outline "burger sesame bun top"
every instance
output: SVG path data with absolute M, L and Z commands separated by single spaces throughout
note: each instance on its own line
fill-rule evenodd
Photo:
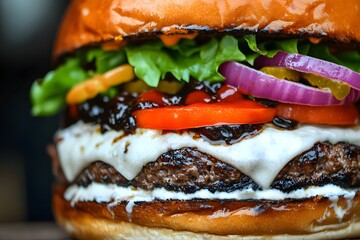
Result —
M 148 36 L 154 34 L 168 35 L 173 34 L 203 33 L 212 32 L 251 32 L 287 35 L 300 35 L 306 37 L 324 37 L 328 39 L 343 42 L 360 42 L 360 28 L 358 24 L 358 10 L 360 6 L 360 0 L 312 0 L 298 1 L 276 0 L 262 0 L 256 1 L 250 0 L 216 1 L 205 0 L 201 1 L 195 0 L 184 1 L 180 0 L 145 1 L 141 0 L 73 0 L 69 7 L 61 26 L 54 50 L 54 58 L 83 46 L 109 41 L 121 42 L 126 39 Z M 185 12 L 184 9 L 193 9 Z

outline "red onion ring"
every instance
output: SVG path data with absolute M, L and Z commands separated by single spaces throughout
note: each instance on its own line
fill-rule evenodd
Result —
M 360 100 L 360 92 L 351 88 L 349 95 L 342 100 L 337 100 L 330 92 L 289 81 L 278 79 L 270 75 L 268 75 L 257 70 L 236 62 L 226 62 L 220 66 L 219 71 L 225 78 L 225 83 L 236 87 L 245 94 L 251 95 L 255 97 L 264 98 L 286 103 L 290 103 L 297 104 L 317 106 L 334 105 L 339 105 L 354 102 Z
M 333 63 L 323 60 L 299 54 L 288 53 L 280 51 L 273 58 L 269 58 L 264 56 L 260 56 L 255 60 L 254 65 L 257 69 L 267 66 L 283 67 L 302 72 L 317 74 L 322 76 L 328 78 L 349 84 L 354 89 L 360 90 L 360 74 L 346 67 Z

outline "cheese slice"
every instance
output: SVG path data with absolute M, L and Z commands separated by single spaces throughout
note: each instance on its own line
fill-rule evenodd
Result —
M 122 131 L 113 130 L 101 133 L 99 125 L 87 124 L 81 121 L 65 129 L 61 130 L 56 134 L 57 148 L 61 165 L 68 181 L 73 181 L 80 172 L 92 162 L 100 160 L 112 166 L 128 180 L 135 178 L 145 164 L 154 161 L 163 153 L 184 147 L 193 147 L 218 159 L 233 166 L 251 178 L 264 189 L 268 188 L 282 168 L 293 158 L 312 147 L 315 143 L 328 141 L 333 144 L 340 142 L 347 142 L 360 146 L 360 127 L 344 128 L 304 125 L 294 130 L 284 130 L 272 127 L 272 125 L 265 126 L 259 134 L 250 138 L 244 139 L 237 143 L 230 145 L 214 145 L 196 136 L 191 132 L 185 132 L 181 134 L 173 132 L 164 133 L 159 130 L 137 129 L 135 134 L 127 135 Z

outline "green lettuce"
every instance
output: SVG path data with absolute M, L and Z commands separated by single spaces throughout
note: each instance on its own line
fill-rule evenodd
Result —
M 172 47 L 167 47 L 160 41 L 149 43 L 139 46 L 134 46 L 125 48 L 129 64 L 135 67 L 135 73 L 137 77 L 145 81 L 149 86 L 156 87 L 161 79 L 165 78 L 167 73 L 171 73 L 177 80 L 188 82 L 191 76 L 197 80 L 220 81 L 224 79 L 217 71 L 220 64 L 226 61 L 243 61 L 247 58 L 240 50 L 238 46 L 238 40 L 234 37 L 230 36 L 226 36 L 219 40 L 214 38 L 202 45 L 198 45 L 194 40 L 184 40 Z
M 68 59 L 56 69 L 50 72 L 42 79 L 36 80 L 31 87 L 30 96 L 32 103 L 32 115 L 37 116 L 50 116 L 57 113 L 66 105 L 65 98 L 68 91 L 77 84 L 87 79 L 96 73 L 103 73 L 126 62 L 126 56 L 124 51 L 105 51 L 101 49 L 92 49 L 88 51 L 79 51 L 76 56 Z M 95 72 L 93 69 L 85 70 L 87 66 L 93 64 L 95 65 Z M 110 89 L 109 94 L 113 94 L 113 89 Z
M 279 51 L 309 55 L 346 66 L 360 73 L 360 54 L 356 51 L 352 51 L 335 55 L 331 53 L 326 45 L 322 44 L 315 45 L 298 39 L 272 40 L 257 43 L 255 35 L 249 35 L 239 38 L 227 35 L 219 39 L 213 38 L 209 40 L 200 42 L 195 40 L 184 39 L 174 46 L 166 46 L 160 40 L 137 45 L 131 45 L 116 51 L 105 51 L 99 48 L 83 49 L 77 51 L 76 55 L 68 59 L 56 69 L 48 73 L 45 78 L 35 81 L 31 89 L 32 111 L 33 116 L 46 116 L 55 114 L 66 105 L 65 98 L 67 93 L 72 87 L 96 74 L 101 74 L 127 62 L 134 67 L 137 78 L 144 80 L 149 86 L 156 87 L 160 81 L 170 74 L 180 81 L 188 82 L 191 78 L 215 82 L 224 80 L 223 76 L 217 71 L 222 62 L 231 61 L 243 62 L 252 66 L 255 59 L 260 55 L 272 57 Z M 108 94 L 112 95 L 116 94 L 116 89 L 110 89 Z
M 94 48 L 96 49 L 85 50 L 81 50 L 78 52 L 78 56 L 81 60 L 83 65 L 86 65 L 90 63 L 94 63 L 95 67 L 96 73 L 104 73 L 118 66 L 127 62 L 126 54 L 125 54 L 124 50 L 112 51 L 105 51 L 99 48 Z
M 75 85 L 83 81 L 89 77 L 89 75 L 86 71 L 82 69 L 79 59 L 67 59 L 64 64 L 59 67 L 55 70 L 48 73 L 44 78 L 35 81 L 32 86 L 30 95 L 33 106 L 32 109 L 32 115 L 37 116 L 44 116 L 53 115 L 57 113 L 65 104 L 65 97 L 67 92 Z
M 359 52 L 355 51 L 349 51 L 343 52 L 336 54 L 337 55 L 331 53 L 328 47 L 324 44 L 320 44 L 316 45 L 313 45 L 309 50 L 308 54 L 311 56 L 328 61 L 341 65 L 345 66 L 355 71 L 360 72 L 360 56 Z

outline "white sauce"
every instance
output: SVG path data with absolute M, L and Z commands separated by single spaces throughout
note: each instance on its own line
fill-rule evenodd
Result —
M 338 205 L 339 196 L 334 195 L 334 196 L 329 197 L 329 201 L 330 199 L 332 202 L 331 206 L 329 207 L 333 208 L 334 211 L 338 219 L 341 221 L 345 215 L 350 209 L 352 205 L 352 201 L 355 196 L 356 193 L 354 191 L 354 193 L 347 196 L 346 203 L 346 207 L 345 209 Z
M 258 200 L 282 200 L 291 198 L 295 199 L 312 198 L 310 197 L 321 196 L 328 197 L 333 202 L 332 206 L 335 207 L 339 196 L 343 196 L 352 200 L 356 193 L 360 189 L 345 189 L 335 185 L 330 184 L 320 187 L 314 186 L 296 190 L 286 193 L 276 189 L 256 190 L 251 189 L 237 190 L 230 192 L 215 192 L 213 193 L 208 190 L 204 189 L 191 193 L 169 191 L 163 188 L 157 188 L 150 191 L 139 188 L 132 187 L 122 187 L 115 184 L 105 184 L 93 182 L 89 186 L 85 187 L 74 185 L 68 187 L 64 195 L 65 199 L 74 203 L 78 201 L 95 201 L 99 203 L 108 202 L 130 201 L 141 202 L 149 202 L 156 199 L 161 200 L 189 200 L 197 198 L 200 199 L 228 199 L 245 200 L 249 199 Z
M 296 199 L 308 198 L 318 196 L 328 197 L 332 202 L 330 209 L 332 207 L 340 222 L 352 205 L 352 201 L 356 193 L 360 189 L 345 189 L 331 184 L 319 187 L 311 187 L 304 189 L 300 189 L 287 193 L 275 189 L 257 190 L 248 189 L 242 190 L 238 190 L 231 192 L 217 192 L 213 193 L 204 189 L 188 194 L 181 192 L 168 191 L 163 188 L 158 188 L 151 191 L 147 191 L 139 188 L 129 187 L 121 187 L 114 184 L 102 184 L 93 182 L 86 188 L 79 186 L 73 185 L 68 188 L 64 195 L 65 199 L 71 202 L 72 205 L 79 201 L 95 201 L 101 203 L 106 202 L 110 202 L 110 205 L 116 205 L 116 203 L 123 201 L 128 201 L 126 208 L 126 210 L 131 217 L 132 209 L 136 202 L 150 202 L 156 200 L 189 200 L 197 198 L 198 199 L 229 199 L 244 200 L 248 199 L 259 200 L 282 200 L 291 198 Z M 340 195 L 347 199 L 347 208 L 344 209 L 337 205 L 337 204 Z M 322 222 L 324 220 L 331 215 L 328 208 L 321 220 Z M 225 213 L 217 213 L 221 215 Z
M 251 138 L 245 139 L 232 145 L 213 145 L 200 138 L 194 138 L 193 133 L 178 134 L 174 133 L 163 133 L 158 130 L 137 129 L 135 134 L 123 136 L 123 132 L 112 130 L 102 134 L 98 126 L 79 122 L 66 129 L 59 131 L 56 136 L 57 142 L 57 148 L 61 165 L 68 181 L 73 181 L 77 174 L 92 162 L 100 160 L 112 166 L 125 177 L 130 180 L 136 177 L 144 165 L 157 159 L 162 153 L 184 147 L 193 147 L 233 166 L 250 177 L 263 188 L 268 188 L 279 172 L 286 164 L 290 160 L 299 154 L 309 149 L 317 142 L 327 141 L 333 144 L 343 141 L 360 146 L 360 127 L 352 128 L 345 128 L 310 126 L 303 126 L 291 131 L 267 127 L 263 129 L 261 133 Z

